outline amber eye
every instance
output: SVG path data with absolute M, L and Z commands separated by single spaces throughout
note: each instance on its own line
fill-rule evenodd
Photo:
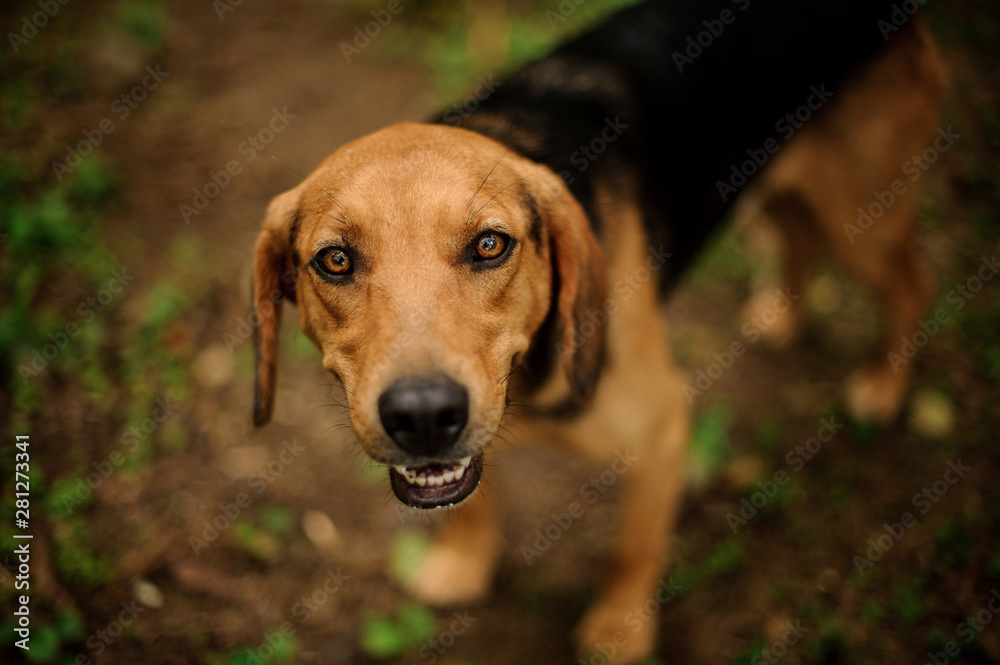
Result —
M 477 242 L 475 250 L 476 258 L 480 260 L 489 260 L 497 258 L 503 254 L 506 248 L 507 244 L 505 237 L 500 234 L 493 232 L 487 232 L 480 236 Z
M 332 247 L 321 250 L 314 258 L 314 263 L 319 270 L 328 275 L 336 277 L 348 275 L 353 271 L 353 263 L 349 254 L 341 248 Z

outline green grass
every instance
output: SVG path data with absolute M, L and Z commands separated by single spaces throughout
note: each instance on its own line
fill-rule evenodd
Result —
M 698 291 L 709 294 L 730 288 L 744 289 L 758 268 L 757 259 L 752 253 L 747 252 L 745 240 L 739 233 L 730 230 L 716 235 L 708 244 L 697 261 L 685 276 L 686 283 Z
M 225 657 L 214 661 L 219 665 L 288 665 L 294 662 L 294 658 L 297 648 L 297 642 L 293 635 L 289 635 L 280 627 L 266 633 L 261 643 L 257 645 L 235 651 Z
M 729 460 L 731 449 L 728 433 L 728 429 L 734 417 L 732 407 L 714 403 L 697 416 L 692 429 L 690 455 L 690 463 L 692 467 L 699 469 L 708 477 L 712 477 L 721 471 Z
M 528 14 L 509 8 L 485 12 L 480 6 L 473 12 L 471 4 L 438 0 L 404 5 L 404 10 L 378 34 L 357 58 L 379 58 L 390 61 L 408 60 L 416 55 L 433 75 L 432 81 L 434 102 L 438 104 L 456 101 L 476 87 L 478 77 L 493 75 L 497 81 L 502 81 L 507 72 L 515 71 L 520 65 L 542 56 L 565 39 L 619 9 L 634 4 L 636 0 L 588 0 L 580 4 L 552 2 L 534 5 Z M 370 11 L 385 9 L 386 3 L 381 0 L 358 0 L 352 3 L 353 19 L 359 26 L 371 20 Z M 564 15 L 559 7 L 573 8 Z
M 93 542 L 90 524 L 80 512 L 74 514 L 51 519 L 54 536 L 53 540 L 54 562 L 61 579 L 80 586 L 85 589 L 94 590 L 108 583 L 113 579 L 115 571 L 114 563 L 105 556 L 98 553 L 97 544 Z
M 125 0 L 119 4 L 113 19 L 113 26 L 116 32 L 124 35 L 146 50 L 151 51 L 158 51 L 163 47 L 166 36 L 166 24 L 167 18 L 165 5 L 157 0 Z
M 75 656 L 80 650 L 80 644 L 86 633 L 86 627 L 80 616 L 71 612 L 58 612 L 53 618 L 47 618 L 33 614 L 29 645 L 30 649 L 24 652 L 25 660 L 30 663 L 38 663 L 44 665 L 56 663 L 66 664 L 72 663 Z M 4 644 L 8 645 L 19 639 L 14 632 L 15 624 L 5 619 L 0 629 Z
M 902 620 L 902 625 L 912 630 L 927 612 L 923 595 L 923 582 L 919 579 L 912 579 L 898 586 L 895 592 L 893 600 L 893 608 L 895 616 Z
M 975 528 L 965 516 L 960 514 L 954 514 L 947 517 L 940 525 L 934 535 L 934 544 L 939 566 L 947 570 L 961 570 L 965 568 L 973 551 L 976 538 L 973 531 Z
M 760 416 L 760 418 L 756 423 L 752 436 L 753 442 L 753 449 L 769 454 L 776 454 L 782 451 L 779 450 L 782 440 L 782 434 L 783 422 L 779 415 L 773 414 Z
M 360 638 L 360 646 L 365 653 L 376 658 L 387 658 L 401 655 L 432 638 L 435 628 L 434 614 L 429 610 L 413 603 L 403 605 L 392 617 L 373 612 L 365 619 Z
M 875 601 L 869 601 L 862 607 L 861 616 L 864 620 L 873 624 L 877 624 L 881 622 L 886 615 L 886 610 L 881 604 Z

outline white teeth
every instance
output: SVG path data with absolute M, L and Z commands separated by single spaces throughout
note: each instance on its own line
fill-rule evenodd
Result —
M 463 477 L 472 460 L 470 455 L 448 465 L 445 469 L 432 471 L 426 468 L 412 468 L 401 465 L 392 466 L 409 484 L 421 487 L 438 487 L 456 482 Z

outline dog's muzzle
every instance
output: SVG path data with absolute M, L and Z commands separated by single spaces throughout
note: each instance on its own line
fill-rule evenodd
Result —
M 392 489 L 400 501 L 412 507 L 427 509 L 457 504 L 469 496 L 477 487 L 482 471 L 482 455 L 457 457 L 455 446 L 467 424 L 469 415 L 469 396 L 465 388 L 448 377 L 437 375 L 405 378 L 394 382 L 379 398 L 378 407 L 381 423 L 389 437 L 405 452 L 418 458 L 430 458 L 436 461 L 420 465 L 393 465 L 389 472 Z

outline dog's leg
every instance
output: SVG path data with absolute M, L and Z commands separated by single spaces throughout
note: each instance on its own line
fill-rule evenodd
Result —
M 930 301 L 930 287 L 915 250 L 916 216 L 920 173 L 913 175 L 913 160 L 932 146 L 937 150 L 948 150 L 947 137 L 934 135 L 946 80 L 945 70 L 929 33 L 915 20 L 847 90 L 825 115 L 816 118 L 784 148 L 755 187 L 771 192 L 771 200 L 780 200 L 782 193 L 801 203 L 805 215 L 779 215 L 795 263 L 807 263 L 795 254 L 823 244 L 843 266 L 878 295 L 886 310 L 886 344 L 878 361 L 850 375 L 846 389 L 847 406 L 854 419 L 887 423 L 898 414 L 912 368 L 902 352 L 905 340 L 913 337 Z M 801 279 L 793 262 L 788 277 L 792 281 Z M 809 235 L 822 242 L 800 242 Z
M 917 332 L 921 316 L 927 311 L 931 297 L 930 283 L 918 259 L 913 230 L 893 238 L 891 244 L 885 246 L 876 238 L 858 240 L 853 253 L 838 257 L 850 267 L 855 275 L 876 293 L 884 305 L 886 313 L 886 340 L 883 352 L 874 363 L 853 373 L 848 379 L 846 390 L 847 407 L 855 419 L 885 423 L 891 421 L 899 411 L 908 384 L 911 369 L 909 360 L 903 353 L 904 344 Z M 912 229 L 915 205 L 914 196 L 909 200 L 897 201 L 893 209 L 886 213 L 885 226 Z
M 642 610 L 650 600 L 661 603 L 668 601 L 676 591 L 663 576 L 670 540 L 683 494 L 687 440 L 689 435 L 689 408 L 680 391 L 681 381 L 677 380 L 663 392 L 657 392 L 667 400 L 660 404 L 659 417 L 652 421 L 648 448 L 624 446 L 635 458 L 624 478 L 621 524 L 610 569 L 602 585 L 599 596 L 576 629 L 578 653 L 613 652 L 608 661 L 619 665 L 636 662 L 651 653 L 655 645 L 656 621 Z
M 437 535 L 430 550 L 407 586 L 407 590 L 422 602 L 437 606 L 444 606 L 472 602 L 487 595 L 500 552 L 501 534 L 492 492 L 482 484 L 478 491 L 453 511 Z
M 641 610 L 649 601 L 666 602 L 676 589 L 659 586 L 684 488 L 686 450 L 690 427 L 690 406 L 683 393 L 683 379 L 670 362 L 665 325 L 655 285 L 652 281 L 616 298 L 616 310 L 608 315 L 607 360 L 600 384 L 589 408 L 576 420 L 558 422 L 543 418 L 531 424 L 536 438 L 565 446 L 603 465 L 615 473 L 622 485 L 620 526 L 612 552 L 612 560 L 596 599 L 579 624 L 576 633 L 577 651 L 584 656 L 600 651 L 614 665 L 635 663 L 653 652 L 657 623 Z M 635 275 L 636 266 L 650 266 L 650 251 L 634 197 L 619 188 L 606 192 L 604 215 L 616 232 L 610 244 L 610 275 Z
M 806 182 L 800 189 L 787 188 L 771 196 L 767 204 L 770 218 L 781 232 L 785 246 L 785 276 L 788 292 L 794 296 L 802 296 L 808 270 L 822 247 L 829 248 L 839 263 L 876 294 L 885 309 L 886 335 L 883 351 L 876 361 L 850 375 L 846 387 L 846 406 L 854 419 L 885 424 L 893 419 L 900 409 L 909 380 L 910 363 L 891 358 L 902 358 L 903 340 L 912 336 L 930 302 L 929 281 L 920 264 L 916 248 L 916 199 L 918 190 L 914 187 L 896 198 L 892 205 L 867 232 L 847 235 L 843 229 L 857 229 L 857 209 L 869 202 L 847 187 L 837 188 L 835 178 L 829 177 L 824 190 L 825 198 Z M 776 310 L 766 318 L 776 319 L 779 327 L 789 320 L 796 322 L 801 315 L 801 306 L 787 306 L 782 314 Z M 776 294 L 766 290 L 759 293 L 761 305 L 773 302 Z M 840 155 L 832 154 L 826 157 L 826 164 L 836 163 Z M 848 173 L 849 165 L 844 164 L 843 170 Z
M 801 328 L 802 310 L 799 299 L 803 295 L 808 274 L 819 254 L 820 240 L 814 230 L 815 224 L 806 222 L 804 218 L 812 214 L 794 194 L 771 195 L 763 202 L 756 194 L 747 192 L 754 199 L 748 204 L 756 209 L 747 222 L 751 224 L 766 224 L 775 229 L 781 240 L 781 273 L 777 280 L 756 292 L 743 307 L 743 320 L 755 322 L 754 327 L 765 341 L 776 347 L 783 347 L 793 341 Z

